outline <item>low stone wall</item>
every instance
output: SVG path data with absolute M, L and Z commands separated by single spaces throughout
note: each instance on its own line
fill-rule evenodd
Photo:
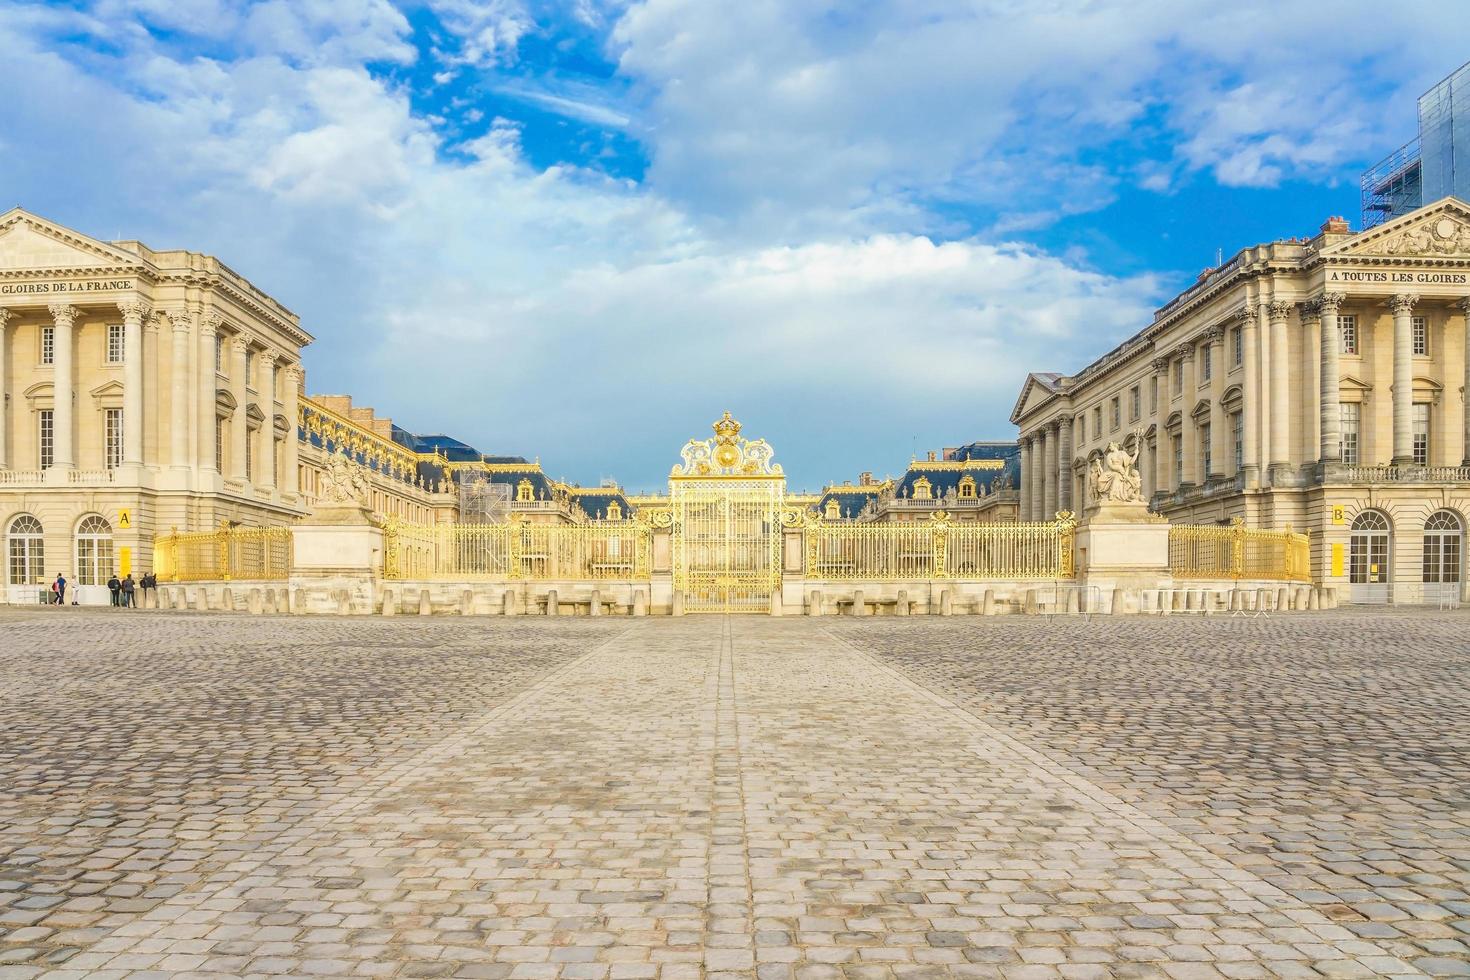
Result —
M 161 583 L 155 591 L 157 596 L 150 600 L 151 607 L 162 609 L 207 611 L 237 611 L 259 613 L 290 613 L 292 609 L 287 583 L 283 581 L 256 581 L 234 580 L 227 582 Z

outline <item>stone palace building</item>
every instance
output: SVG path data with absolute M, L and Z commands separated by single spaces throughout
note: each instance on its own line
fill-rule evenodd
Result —
M 1353 602 L 1426 601 L 1462 594 L 1465 522 L 1470 513 L 1470 415 L 1465 410 L 1470 364 L 1470 205 L 1450 197 L 1358 234 L 1341 219 L 1331 219 L 1312 237 L 1279 240 L 1245 248 L 1158 310 L 1149 326 L 1075 374 L 1033 373 L 1026 379 L 1011 418 L 1021 431 L 1021 520 L 1083 509 L 1087 470 L 1112 441 L 1137 452 L 1151 508 L 1176 522 L 1204 524 L 1242 519 L 1249 525 L 1310 531 L 1314 580 L 1343 587 Z

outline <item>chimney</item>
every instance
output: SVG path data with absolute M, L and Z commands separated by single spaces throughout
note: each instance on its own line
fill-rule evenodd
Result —
M 860 474 L 859 481 L 859 486 L 871 486 L 875 481 L 871 471 L 865 471 Z
M 936 451 L 930 450 L 927 454 L 927 461 L 937 461 L 937 456 Z
M 1349 222 L 1342 216 L 1331 216 L 1320 226 L 1320 231 L 1325 234 L 1348 234 L 1350 231 Z

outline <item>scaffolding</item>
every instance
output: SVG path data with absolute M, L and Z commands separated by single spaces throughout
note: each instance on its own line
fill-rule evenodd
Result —
M 1365 229 L 1449 196 L 1470 200 L 1470 63 L 1466 63 L 1427 91 L 1418 101 L 1418 136 L 1363 173 L 1360 179 L 1362 224 Z

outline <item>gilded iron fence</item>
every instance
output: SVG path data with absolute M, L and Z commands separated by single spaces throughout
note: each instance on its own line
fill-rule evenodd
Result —
M 199 532 L 172 532 L 154 539 L 154 570 L 160 580 L 173 582 L 247 580 L 284 580 L 288 578 L 292 559 L 292 532 L 290 527 L 253 528 L 225 527 L 215 531 Z
M 1252 579 L 1294 581 L 1311 581 L 1309 535 L 1292 531 L 1289 525 L 1283 532 L 1248 528 L 1238 520 L 1229 525 L 1172 525 L 1169 534 L 1170 573 L 1177 579 Z
M 563 525 L 527 523 L 418 525 L 389 520 L 385 525 L 384 578 L 397 579 L 475 580 L 480 579 L 575 580 L 647 580 L 651 575 L 652 530 L 647 524 L 635 521 L 600 521 Z
M 918 579 L 1016 580 L 1069 578 L 1074 575 L 1075 520 L 1066 513 L 1049 522 L 952 522 L 940 515 L 929 521 L 899 522 L 843 522 L 809 521 L 806 526 L 806 575 L 810 578 L 845 581 L 892 581 Z

